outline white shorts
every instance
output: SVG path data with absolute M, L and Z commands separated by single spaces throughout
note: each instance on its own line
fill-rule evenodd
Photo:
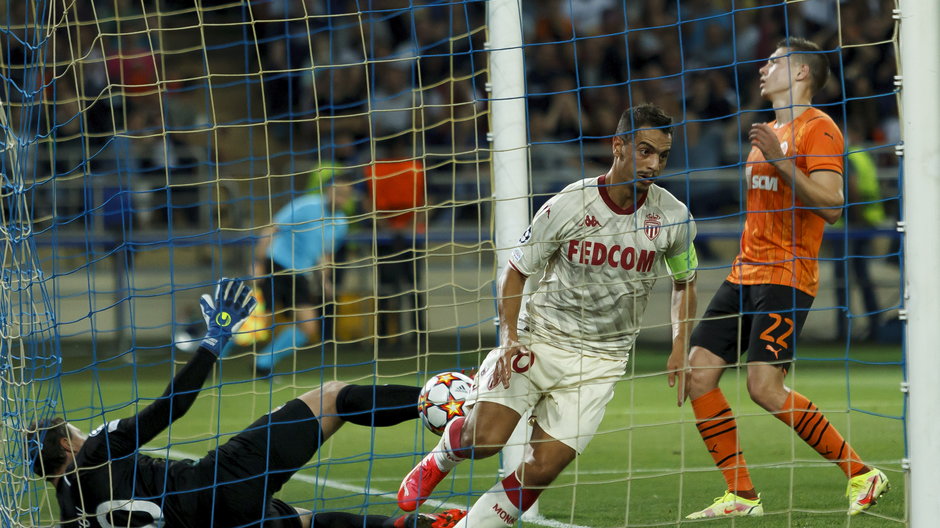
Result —
M 542 343 L 526 345 L 532 356 L 517 355 L 513 362 L 513 372 L 508 390 L 501 382 L 489 389 L 495 363 L 503 351 L 499 349 L 492 350 L 484 360 L 474 381 L 474 390 L 467 403 L 482 401 L 497 403 L 510 408 L 522 415 L 529 409 L 541 428 L 552 437 L 574 449 L 578 454 L 582 453 L 595 434 L 603 418 L 606 406 L 613 397 L 615 384 L 621 380 L 627 365 L 627 358 L 587 356 Z

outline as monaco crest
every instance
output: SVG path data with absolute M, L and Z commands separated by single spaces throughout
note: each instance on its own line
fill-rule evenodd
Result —
M 644 224 L 644 231 L 649 240 L 653 240 L 660 234 L 661 228 L 661 217 L 656 214 L 652 213 L 647 215 Z

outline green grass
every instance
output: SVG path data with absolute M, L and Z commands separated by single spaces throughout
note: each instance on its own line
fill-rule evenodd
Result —
M 742 446 L 765 505 L 765 518 L 730 521 L 686 521 L 682 526 L 801 527 L 849 526 L 856 527 L 905 526 L 905 475 L 901 470 L 903 437 L 900 352 L 895 348 L 853 348 L 849 356 L 842 350 L 804 346 L 801 356 L 814 359 L 797 362 L 788 379 L 790 386 L 811 398 L 865 459 L 878 465 L 891 478 L 892 490 L 869 515 L 846 518 L 845 476 L 804 444 L 781 423 L 758 408 L 747 398 L 743 370 L 728 370 L 721 385 L 738 417 Z M 646 526 L 677 526 L 684 514 L 702 508 L 724 491 L 724 482 L 697 435 L 690 406 L 676 407 L 674 389 L 668 388 L 665 376 L 656 374 L 666 363 L 662 350 L 642 347 L 631 361 L 631 376 L 620 384 L 598 434 L 584 453 L 539 500 L 540 513 L 547 519 L 589 527 Z M 371 383 L 376 372 L 380 383 L 418 383 L 417 367 L 436 370 L 477 363 L 477 354 L 444 354 L 421 360 L 412 357 L 385 358 L 373 363 L 371 353 L 345 350 L 336 359 L 356 366 L 315 369 L 282 378 L 278 384 L 248 380 L 249 359 L 245 357 L 224 361 L 221 373 L 211 379 L 191 412 L 172 426 L 173 453 L 199 457 L 215 444 L 207 440 L 220 432 L 236 432 L 272 407 L 319 384 L 325 377 Z M 395 514 L 394 495 L 402 476 L 438 440 L 416 422 L 374 431 L 348 424 L 321 449 L 310 468 L 300 472 L 279 496 L 301 507 L 387 514 Z M 93 423 L 81 420 L 109 408 L 108 419 L 134 413 L 133 399 L 159 396 L 172 373 L 165 352 L 141 353 L 135 366 L 117 359 L 98 363 L 92 370 L 87 357 L 68 359 L 63 384 L 64 405 L 69 417 L 86 431 Z M 468 505 L 468 490 L 478 494 L 494 485 L 498 460 L 463 463 L 434 498 L 458 505 Z M 168 437 L 160 437 L 152 446 L 167 446 Z M 315 367 L 313 358 L 298 366 Z

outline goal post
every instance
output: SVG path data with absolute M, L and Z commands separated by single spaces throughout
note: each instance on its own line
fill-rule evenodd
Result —
M 523 51 L 522 6 L 520 0 L 494 0 L 487 4 L 489 66 L 490 70 L 489 90 L 490 100 L 493 193 L 494 202 L 495 274 L 497 284 L 514 248 L 529 222 L 528 148 Z M 520 421 L 502 454 L 501 474 L 506 475 L 517 467 L 523 460 L 529 432 L 527 414 Z M 538 514 L 538 507 L 535 503 L 526 514 L 530 516 Z
M 940 466 L 940 423 L 936 415 L 937 403 L 940 399 L 940 385 L 935 381 L 940 368 L 940 356 L 936 351 L 936 320 L 940 312 L 940 299 L 936 263 L 940 261 L 940 245 L 936 244 L 940 215 L 937 201 L 940 196 L 940 81 L 940 38 L 936 29 L 940 23 L 940 3 L 915 0 L 901 0 L 900 5 L 900 33 L 902 120 L 904 144 L 903 167 L 905 281 L 904 303 L 907 316 L 907 373 L 909 416 L 907 428 L 910 486 L 909 514 L 913 528 L 933 526 L 940 517 L 940 504 L 933 495 L 936 468 Z
M 494 209 L 497 277 L 507 262 L 511 252 L 529 221 L 528 154 L 526 131 L 526 120 L 521 7 L 520 0 L 496 0 L 488 3 L 489 38 L 488 42 L 490 74 L 491 139 L 493 171 Z

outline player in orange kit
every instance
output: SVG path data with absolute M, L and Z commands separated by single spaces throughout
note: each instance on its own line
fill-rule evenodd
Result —
M 747 215 L 739 253 L 729 275 L 710 302 L 703 319 L 692 334 L 687 388 L 702 439 L 727 482 L 728 490 L 710 506 L 687 517 L 692 518 L 763 515 L 763 505 L 753 486 L 737 437 L 736 421 L 718 383 L 726 368 L 737 363 L 740 350 L 747 350 L 748 391 L 753 401 L 785 423 L 822 456 L 838 464 L 848 478 L 849 515 L 854 515 L 869 508 L 888 488 L 888 479 L 880 470 L 867 466 L 811 401 L 783 384 L 794 355 L 794 344 L 819 288 L 818 255 L 825 223 L 835 223 L 842 214 L 844 137 L 828 114 L 811 106 L 811 99 L 825 84 L 829 76 L 828 61 L 818 45 L 801 38 L 790 38 L 779 43 L 774 53 L 760 70 L 760 94 L 774 105 L 775 121 L 753 125 L 749 133 L 752 149 L 745 165 L 747 196 Z

